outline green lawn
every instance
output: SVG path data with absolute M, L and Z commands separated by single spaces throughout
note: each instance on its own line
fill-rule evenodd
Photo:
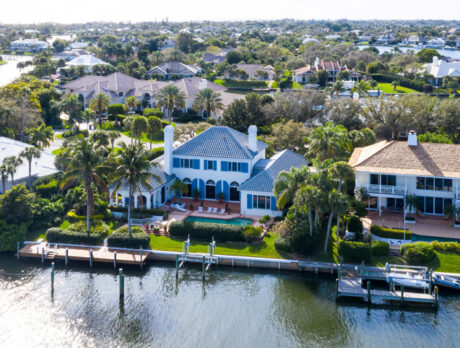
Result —
M 431 262 L 427 264 L 428 267 L 432 267 L 435 271 L 443 272 L 456 273 L 460 273 L 460 254 L 449 252 L 435 251 L 435 256 Z
M 4 60 L 2 61 L 0 61 L 0 65 L 8 63 Z
M 394 89 L 392 84 L 390 83 L 378 83 L 377 88 L 376 86 L 377 90 L 379 87 L 380 89 L 383 93 L 398 93 L 402 94 L 421 93 L 417 91 L 412 89 L 400 86 L 397 86 L 396 90 Z
M 226 243 L 217 243 L 215 251 L 216 254 L 225 255 L 260 257 L 273 258 L 280 259 L 284 257 L 275 249 L 274 242 L 276 235 L 272 234 L 267 234 L 264 239 L 263 242 L 255 244 L 230 242 Z M 182 243 L 186 239 L 180 238 L 150 235 L 150 247 L 155 250 L 172 251 L 182 251 Z M 195 253 L 207 253 L 210 241 L 191 241 L 190 252 Z
M 158 132 L 160 133 L 157 133 L 152 141 L 152 143 L 163 143 L 164 139 L 164 137 L 163 132 Z M 147 138 L 147 133 L 142 133 L 141 141 L 145 142 L 150 143 L 150 141 L 148 137 Z M 131 132 L 129 131 L 122 131 L 121 133 L 126 136 L 129 137 L 131 137 Z

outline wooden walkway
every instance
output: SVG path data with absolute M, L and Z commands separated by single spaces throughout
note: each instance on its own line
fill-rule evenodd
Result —
M 361 278 L 357 277 L 344 277 L 337 281 L 337 292 L 336 297 L 360 298 L 369 303 L 375 300 L 399 301 L 401 303 L 416 303 L 420 304 L 423 303 L 437 306 L 437 295 L 428 294 L 404 291 L 390 290 L 364 289 L 361 285 Z
M 46 243 L 41 243 L 39 244 L 27 244 L 19 251 L 19 255 L 22 257 L 42 258 L 42 251 L 44 254 L 46 260 L 65 260 L 66 256 L 66 248 L 69 261 L 85 261 L 90 262 L 90 252 L 92 249 L 92 262 L 110 263 L 114 263 L 114 255 L 116 251 L 116 264 L 131 264 L 136 265 L 145 264 L 148 254 L 148 253 L 144 251 L 141 258 L 140 252 L 125 250 L 120 250 L 107 247 L 80 247 L 74 246 L 70 247 L 66 246 L 59 246 L 56 248 L 47 248 Z

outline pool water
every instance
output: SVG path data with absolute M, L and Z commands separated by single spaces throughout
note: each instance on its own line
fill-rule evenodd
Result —
M 237 218 L 228 220 L 213 218 L 198 217 L 190 216 L 185 219 L 185 221 L 197 222 L 214 223 L 226 224 L 231 225 L 235 225 L 244 226 L 251 225 L 253 221 L 251 219 Z

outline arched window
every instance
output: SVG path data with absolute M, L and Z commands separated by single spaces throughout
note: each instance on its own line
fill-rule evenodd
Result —
M 140 208 L 145 208 L 146 206 L 147 200 L 145 196 L 141 195 L 137 197 L 137 207 Z
M 151 106 L 151 96 L 147 93 L 146 92 L 143 96 L 142 101 L 142 107 L 145 108 L 150 108 Z
M 216 193 L 215 188 L 216 185 L 214 181 L 212 180 L 208 180 L 206 183 L 206 199 L 216 199 Z
M 239 184 L 236 182 L 232 182 L 230 185 L 230 201 L 240 201 L 240 193 L 238 190 Z
M 187 185 L 187 190 L 183 194 L 184 197 L 192 197 L 192 183 L 190 179 L 189 178 L 185 178 L 183 181 L 184 184 Z

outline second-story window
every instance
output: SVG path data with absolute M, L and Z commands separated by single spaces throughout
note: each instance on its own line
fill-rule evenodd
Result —
M 452 191 L 452 179 L 441 178 L 425 177 L 417 177 L 416 180 L 416 186 L 418 190 L 424 190 L 445 191 Z

